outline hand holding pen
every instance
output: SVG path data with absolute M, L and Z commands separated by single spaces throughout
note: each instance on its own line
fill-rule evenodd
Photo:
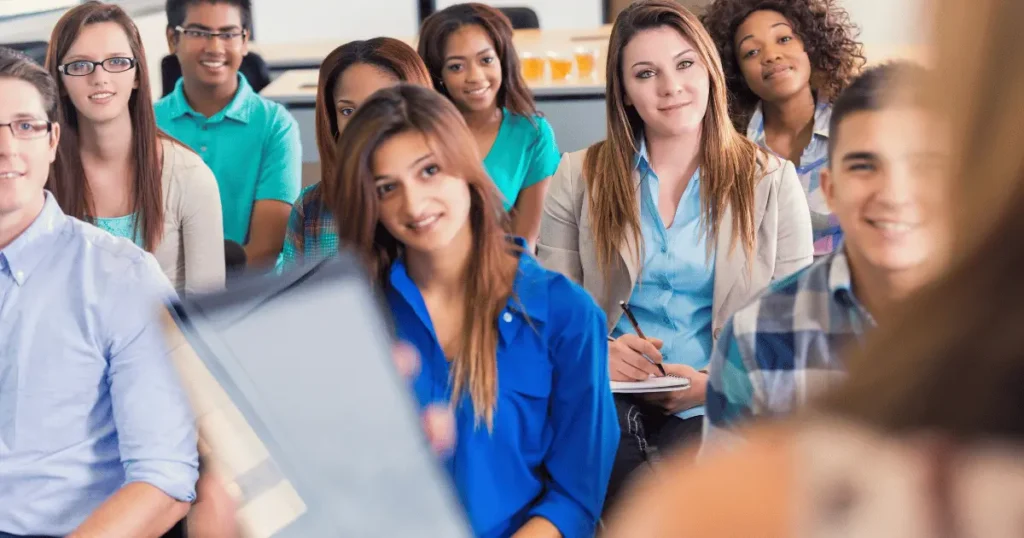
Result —
M 651 376 L 662 376 L 666 373 L 661 365 L 662 357 L 660 350 L 662 344 L 661 340 L 653 338 L 645 338 L 642 331 L 637 334 L 625 334 L 616 339 L 609 338 L 609 364 L 612 381 L 642 381 Z M 632 318 L 632 313 L 628 311 L 628 306 L 622 303 L 627 319 Z M 633 318 L 631 322 L 636 329 L 638 326 Z

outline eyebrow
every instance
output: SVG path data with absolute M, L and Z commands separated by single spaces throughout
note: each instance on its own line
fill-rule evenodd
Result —
M 46 121 L 45 119 L 36 114 L 25 112 L 19 112 L 10 117 L 12 121 L 14 121 L 27 119 L 39 121 Z
M 865 160 L 875 160 L 879 157 L 875 152 L 862 151 L 858 152 L 854 152 L 843 155 L 842 160 L 844 162 L 850 161 Z
M 741 39 L 736 45 L 738 49 L 745 41 L 754 37 L 753 34 L 749 34 Z M 779 26 L 784 26 L 789 27 L 792 31 L 792 27 L 788 23 L 784 22 L 780 22 L 773 24 L 770 28 L 772 29 Z
M 204 25 L 199 24 L 195 23 L 191 23 L 184 26 L 184 28 L 189 29 L 195 29 L 207 31 L 225 32 L 226 31 L 237 31 L 242 29 L 240 26 L 236 25 L 223 26 L 216 29 L 211 28 Z
M 346 99 L 339 99 L 335 102 L 338 104 L 343 104 L 341 103 L 353 105 L 357 104 L 354 101 Z
M 83 54 L 73 54 L 75 55 L 70 55 L 65 58 L 63 63 L 70 63 L 81 60 L 91 60 L 90 56 Z M 118 58 L 131 57 L 134 55 L 129 52 L 121 52 L 119 51 L 106 56 L 107 57 L 103 59 Z
M 673 61 L 689 53 L 694 52 L 693 49 L 687 49 L 673 56 Z M 649 61 L 640 61 L 635 63 L 630 67 L 632 68 L 643 65 L 654 65 L 654 63 Z
M 420 163 L 433 157 L 433 152 L 424 155 L 420 157 L 413 162 L 408 166 L 408 169 L 412 169 L 418 166 Z M 378 175 L 374 177 L 374 181 L 379 181 L 384 179 L 388 179 L 391 177 L 387 175 Z
M 494 48 L 490 46 L 477 52 L 474 56 L 479 56 L 489 52 L 494 52 Z M 465 60 L 467 58 L 463 56 L 456 56 L 452 55 L 454 56 L 449 56 L 445 58 L 445 62 L 455 59 L 461 60 Z

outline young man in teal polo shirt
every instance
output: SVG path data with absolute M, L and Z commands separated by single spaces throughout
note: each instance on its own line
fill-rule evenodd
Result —
M 298 196 L 301 185 L 301 146 L 297 122 L 283 106 L 260 97 L 238 71 L 243 58 L 248 52 L 248 40 L 252 25 L 251 0 L 167 0 L 166 11 L 168 20 L 167 37 L 170 50 L 180 61 L 182 76 L 171 93 L 155 104 L 158 126 L 195 150 L 212 170 L 218 181 L 223 209 L 225 239 L 244 245 L 249 266 L 264 267 L 273 265 L 281 251 L 291 206 Z

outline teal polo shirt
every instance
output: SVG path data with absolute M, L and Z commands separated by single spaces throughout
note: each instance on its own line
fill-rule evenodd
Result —
M 513 207 L 521 191 L 553 175 L 557 168 L 560 160 L 560 155 L 552 128 L 544 117 L 536 116 L 529 118 L 516 114 L 504 109 L 504 116 L 495 140 L 483 162 L 485 168 L 505 199 L 504 206 L 506 211 Z
M 223 211 L 224 235 L 226 239 L 242 244 L 247 244 L 253 206 L 257 200 L 276 200 L 291 204 L 297 199 L 301 186 L 302 151 L 298 123 L 282 105 L 263 98 L 253 91 L 244 76 L 239 73 L 239 87 L 233 100 L 221 111 L 208 118 L 197 112 L 188 104 L 183 89 L 183 79 L 179 79 L 173 91 L 154 105 L 158 127 L 195 150 L 215 175 L 218 183 Z

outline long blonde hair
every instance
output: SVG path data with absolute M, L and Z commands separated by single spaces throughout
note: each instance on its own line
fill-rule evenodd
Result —
M 729 116 L 726 84 L 721 62 L 713 42 L 695 15 L 671 0 L 642 0 L 629 6 L 618 15 L 612 29 L 607 56 L 606 78 L 607 138 L 589 147 L 583 165 L 583 174 L 587 185 L 593 232 L 599 266 L 607 273 L 622 242 L 631 234 L 635 245 L 642 245 L 638 196 L 632 180 L 633 160 L 637 150 L 636 142 L 644 124 L 635 109 L 626 105 L 622 74 L 622 51 L 637 33 L 653 28 L 671 27 L 694 43 L 697 52 L 708 71 L 710 79 L 709 101 L 702 128 L 700 197 L 703 223 L 708 237 L 709 254 L 727 208 L 732 207 L 733 229 L 730 250 L 740 243 L 749 256 L 753 253 L 755 239 L 754 220 L 754 187 L 760 178 L 759 159 L 763 154 L 756 145 L 735 130 Z M 633 254 L 639 264 L 642 255 L 639 248 Z

